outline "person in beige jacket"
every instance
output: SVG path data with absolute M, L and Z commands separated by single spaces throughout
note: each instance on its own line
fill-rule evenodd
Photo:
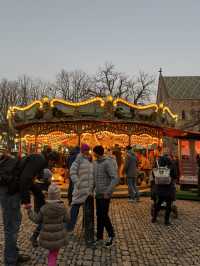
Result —
M 67 242 L 67 237 L 66 224 L 69 220 L 67 216 L 67 212 L 63 202 L 61 200 L 60 190 L 58 186 L 54 183 L 49 186 L 48 192 L 48 198 L 45 205 L 41 208 L 38 214 L 31 210 L 31 206 L 27 207 L 28 211 L 28 215 L 31 220 L 36 223 L 42 223 L 42 229 L 39 238 L 39 242 L 40 246 L 44 248 L 49 250 L 48 261 L 48 266 L 52 266 L 56 265 L 57 258 L 59 251 L 59 249 L 65 246 Z

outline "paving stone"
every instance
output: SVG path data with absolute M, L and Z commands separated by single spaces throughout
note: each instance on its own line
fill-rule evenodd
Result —
M 141 266 L 181 266 L 188 265 L 200 266 L 200 225 L 199 221 L 200 213 L 199 202 L 177 201 L 176 203 L 178 207 L 179 215 L 179 219 L 172 219 L 173 225 L 169 228 L 164 226 L 164 215 L 161 213 L 157 223 L 153 225 L 150 221 L 150 209 L 151 201 L 147 198 L 142 198 L 140 204 L 133 204 L 129 203 L 124 199 L 113 199 L 111 206 L 110 211 L 116 234 L 116 238 L 113 246 L 109 249 L 102 247 L 98 247 L 94 250 L 85 247 L 82 229 L 82 210 L 80 213 L 77 226 L 75 230 L 74 236 L 64 248 L 60 250 L 57 266 L 80 266 L 88 265 L 97 266 L 124 266 L 134 265 Z M 23 219 L 19 237 L 19 245 L 26 253 L 31 255 L 31 262 L 22 265 L 27 266 L 43 266 L 47 265 L 47 260 L 48 252 L 40 247 L 36 248 L 32 248 L 29 241 L 30 235 L 35 227 L 28 219 L 27 215 L 23 211 Z M 4 240 L 1 212 L 0 214 L 0 265 L 3 265 L 3 253 Z M 107 237 L 105 232 L 105 238 Z

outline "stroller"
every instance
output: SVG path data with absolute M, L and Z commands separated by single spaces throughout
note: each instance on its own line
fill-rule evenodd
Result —
M 157 196 L 154 189 L 155 184 L 153 180 L 151 180 L 151 198 L 153 202 L 151 205 L 151 216 L 154 217 L 155 207 L 155 205 L 157 200 Z M 173 218 L 177 219 L 178 217 L 178 209 L 176 205 L 175 204 L 176 198 L 175 196 L 176 192 L 176 188 L 174 185 L 174 199 L 172 205 L 172 212 Z M 166 209 L 166 202 L 162 203 L 161 207 L 161 211 Z
M 175 200 L 172 204 L 172 214 L 174 219 L 178 219 L 178 209 L 176 205 L 175 204 Z M 151 216 L 154 217 L 155 207 L 155 203 L 156 202 L 152 203 L 151 208 Z M 161 210 L 165 210 L 166 208 L 166 203 L 164 202 L 161 206 Z

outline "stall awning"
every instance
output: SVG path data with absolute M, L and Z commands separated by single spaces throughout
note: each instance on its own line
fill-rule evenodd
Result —
M 200 140 L 200 132 L 186 131 L 178 129 L 172 128 L 163 128 L 163 135 L 166 136 L 175 138 L 184 139 L 189 139 Z

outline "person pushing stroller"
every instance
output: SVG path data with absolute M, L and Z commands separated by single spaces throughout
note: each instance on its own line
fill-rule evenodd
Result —
M 175 199 L 175 192 L 176 194 L 175 185 L 175 181 L 177 177 L 176 170 L 173 163 L 172 162 L 168 156 L 169 155 L 164 155 L 159 158 L 156 162 L 156 168 L 153 169 L 152 174 L 151 188 L 152 194 L 151 196 L 154 202 L 153 204 L 152 213 L 152 223 L 155 223 L 157 221 L 157 217 L 162 207 L 162 203 L 166 203 L 165 212 L 165 225 L 171 225 L 170 220 L 170 216 L 172 209 L 172 203 Z

